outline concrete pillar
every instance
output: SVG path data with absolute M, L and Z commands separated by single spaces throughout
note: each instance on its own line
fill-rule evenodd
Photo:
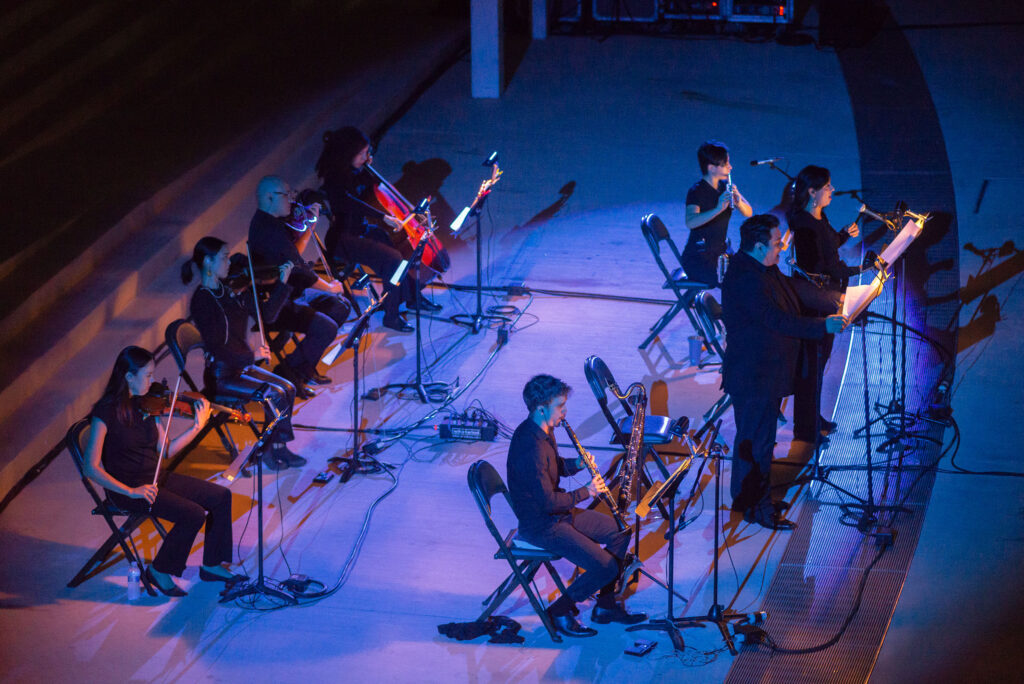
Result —
M 532 0 L 532 36 L 534 40 L 542 40 L 546 38 L 548 32 L 547 17 L 548 5 L 547 0 Z
M 471 93 L 474 98 L 496 98 L 500 97 L 504 81 L 503 10 L 504 0 L 471 0 Z

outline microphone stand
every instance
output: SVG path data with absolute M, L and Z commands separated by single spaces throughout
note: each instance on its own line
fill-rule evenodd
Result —
M 481 213 L 490 192 L 485 192 L 477 196 L 469 208 L 468 217 L 474 218 L 476 231 L 476 311 L 472 314 L 456 314 L 449 317 L 452 322 L 470 328 L 474 334 L 479 333 L 483 326 L 484 321 L 492 320 L 510 323 L 511 319 L 504 316 L 484 313 L 482 307 L 482 249 L 481 226 Z M 497 154 L 495 151 L 482 165 L 496 168 L 496 160 Z M 498 171 L 492 178 L 492 183 L 497 179 Z
M 416 399 L 425 404 L 431 403 L 430 392 L 442 391 L 449 384 L 441 381 L 437 381 L 425 383 L 422 376 L 422 344 L 419 275 L 424 251 L 427 244 L 429 235 L 423 235 L 408 261 L 409 265 L 404 273 L 398 279 L 397 283 L 392 275 L 392 283 L 398 287 L 411 275 L 414 279 L 415 301 L 415 342 L 416 374 L 413 382 L 388 384 L 378 389 L 375 393 L 378 397 L 390 389 L 399 390 L 399 397 L 402 390 L 409 389 L 414 390 Z M 429 215 L 429 204 L 428 208 L 428 225 L 432 224 Z
M 257 542 L 258 573 L 256 578 L 237 584 L 224 592 L 219 602 L 224 603 L 240 598 L 252 595 L 272 597 L 284 601 L 286 605 L 296 605 L 298 602 L 295 596 L 282 587 L 280 582 L 274 581 L 275 587 L 269 586 L 264 573 L 264 538 L 263 515 L 263 460 L 258 455 L 283 415 L 274 407 L 272 402 L 267 402 L 266 406 L 273 412 L 274 417 L 266 426 L 257 439 L 248 458 L 255 458 L 257 469 Z

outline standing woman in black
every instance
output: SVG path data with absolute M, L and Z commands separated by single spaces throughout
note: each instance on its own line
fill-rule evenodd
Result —
M 828 169 L 811 165 L 801 170 L 794 184 L 794 200 L 787 215 L 794 245 L 796 265 L 805 273 L 823 276 L 823 287 L 841 293 L 845 291 L 849 278 L 862 272 L 860 267 L 847 265 L 840 259 L 838 249 L 851 238 L 859 236 L 859 228 L 856 220 L 837 232 L 830 223 L 824 209 L 831 203 L 834 190 Z M 836 429 L 836 424 L 820 416 L 820 394 L 824 368 L 830 356 L 834 335 L 828 334 L 820 341 L 804 343 L 805 363 L 801 365 L 807 372 L 798 374 L 794 397 L 794 438 L 813 443 Z
M 199 240 L 194 249 L 192 258 L 183 264 L 181 276 L 184 283 L 190 283 L 195 270 L 202 279 L 191 300 L 190 314 L 200 333 L 207 353 L 205 378 L 208 388 L 221 395 L 231 396 L 246 402 L 259 401 L 272 405 L 284 416 L 276 425 L 269 444 L 263 454 L 264 464 L 273 471 L 305 465 L 307 460 L 287 449 L 287 443 L 295 437 L 290 422 L 297 389 L 291 382 L 255 364 L 259 359 L 270 360 L 270 350 L 262 340 L 250 346 L 252 319 L 243 304 L 223 279 L 228 276 L 229 252 L 226 242 L 217 238 L 208 236 Z M 271 413 L 268 405 L 264 412 L 269 417 Z
M 175 597 L 187 595 L 170 576 L 181 576 L 196 536 L 205 521 L 206 529 L 200 579 L 231 584 L 248 578 L 233 573 L 222 564 L 230 562 L 232 541 L 231 492 L 224 487 L 200 479 L 163 471 L 158 485 L 153 483 L 167 419 L 149 416 L 140 408 L 139 397 L 147 392 L 152 382 L 155 366 L 153 355 L 141 347 L 129 346 L 119 353 L 103 395 L 93 407 L 89 440 L 85 453 L 85 475 L 107 489 L 114 503 L 126 510 L 140 512 L 151 511 L 156 517 L 172 522 L 173 526 L 146 572 L 150 582 L 165 595 Z M 204 399 L 197 404 L 192 423 L 185 432 L 169 440 L 166 456 L 170 457 L 179 451 L 198 434 L 209 418 L 210 406 Z
M 369 139 L 357 128 L 348 126 L 324 134 L 324 148 L 315 166 L 316 171 L 323 183 L 321 189 L 330 203 L 333 217 L 324 241 L 330 259 L 365 265 L 382 279 L 387 297 L 384 304 L 384 326 L 402 332 L 414 330 L 398 312 L 403 301 L 410 309 L 416 305 L 416 285 L 410 276 L 404 280 L 400 290 L 388 282 L 403 259 L 402 253 L 391 244 L 384 225 L 394 229 L 402 227 L 397 219 L 371 205 L 373 187 L 376 180 L 365 167 L 371 160 Z M 421 294 L 418 300 L 422 312 L 433 312 L 442 309 Z M 430 269 L 422 268 L 419 289 L 423 288 L 430 279 Z

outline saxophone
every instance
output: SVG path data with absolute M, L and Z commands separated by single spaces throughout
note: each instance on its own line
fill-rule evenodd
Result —
M 583 447 L 574 431 L 564 418 L 560 424 L 564 428 L 585 466 L 590 473 L 599 498 L 608 506 L 619 529 L 624 530 L 629 526 L 620 510 L 616 500 L 612 495 L 600 472 L 592 455 Z

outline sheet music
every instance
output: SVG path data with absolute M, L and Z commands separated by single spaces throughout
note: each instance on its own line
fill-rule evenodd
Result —
M 847 287 L 843 307 L 842 314 L 851 321 L 862 313 L 867 306 L 881 293 L 885 279 L 882 275 L 877 273 L 870 283 L 862 285 L 852 285 Z
M 906 224 L 896 237 L 882 252 L 879 256 L 886 264 L 891 265 L 897 261 L 911 243 L 919 236 L 923 229 L 923 225 L 908 219 Z

